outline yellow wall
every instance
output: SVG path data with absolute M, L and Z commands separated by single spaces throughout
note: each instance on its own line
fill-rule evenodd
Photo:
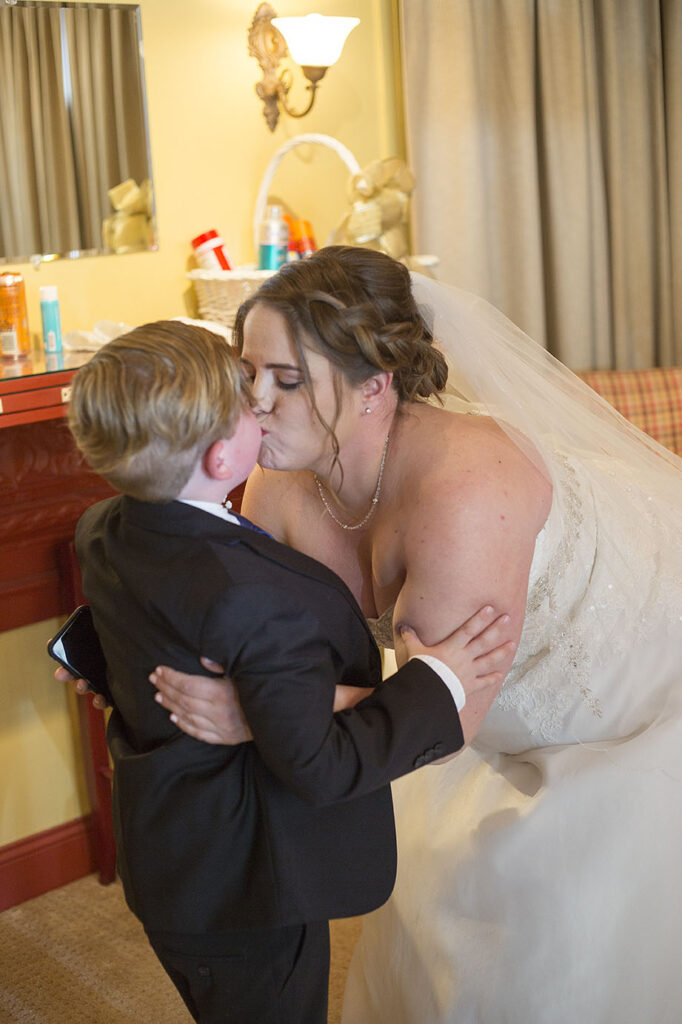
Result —
M 98 318 L 134 323 L 186 312 L 183 300 L 192 236 L 216 226 L 236 264 L 254 260 L 252 221 L 256 193 L 270 159 L 282 142 L 305 131 L 331 134 L 347 145 L 361 164 L 402 150 L 402 136 L 396 110 L 392 29 L 393 0 L 315 0 L 288 0 L 277 13 L 302 14 L 310 11 L 359 16 L 361 21 L 348 38 L 343 55 L 321 83 L 314 110 L 301 121 L 283 117 L 273 135 L 267 128 L 254 87 L 260 76 L 258 65 L 247 53 L 247 30 L 258 2 L 250 0 L 141 0 L 141 6 L 152 158 L 160 248 L 158 252 L 60 261 L 35 271 L 28 265 L 18 267 L 25 275 L 31 330 L 39 331 L 38 287 L 51 282 L 59 286 L 63 330 L 90 328 Z M 347 172 L 337 156 L 319 147 L 307 147 L 286 155 L 272 188 L 312 222 L 320 243 L 344 213 Z M 306 97 L 303 75 L 297 70 L 291 103 L 300 107 Z
M 213 226 L 219 229 L 236 264 L 253 260 L 252 221 L 256 192 L 271 156 L 285 140 L 302 132 L 320 132 L 339 138 L 362 164 L 404 151 L 399 104 L 396 94 L 393 28 L 394 0 L 290 0 L 272 4 L 280 14 L 320 13 L 359 16 L 361 23 L 350 36 L 340 62 L 324 78 L 313 112 L 299 122 L 283 117 L 273 136 L 266 127 L 254 88 L 260 74 L 256 61 L 247 54 L 246 32 L 259 0 L 141 0 L 152 159 L 160 246 L 158 252 L 60 261 L 35 271 L 29 266 L 18 267 L 25 275 L 31 330 L 39 330 L 38 287 L 53 283 L 59 286 L 63 330 L 89 329 L 98 318 L 134 323 L 186 313 L 187 271 L 191 237 Z M 72 694 L 54 680 L 44 646 L 57 620 L 0 634 L 0 779 L 0 846 L 79 816 L 88 809 L 79 770 Z M 272 188 L 312 223 L 320 243 L 344 213 L 347 173 L 337 156 L 315 146 L 286 155 Z M 305 92 L 297 73 L 291 102 L 302 103 Z
M 87 811 L 87 799 L 80 769 L 80 758 L 74 697 L 69 688 L 54 681 L 52 663 L 44 653 L 46 641 L 55 630 L 59 620 L 55 619 L 0 634 L 0 663 L 3 667 L 0 690 L 0 845 L 10 842 L 76 818 Z

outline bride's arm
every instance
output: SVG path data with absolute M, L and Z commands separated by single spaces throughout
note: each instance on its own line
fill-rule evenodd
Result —
M 510 619 L 504 639 L 512 640 L 516 649 L 523 625 L 530 567 L 537 535 L 548 514 L 551 501 L 551 486 L 508 439 L 491 437 L 480 443 L 475 432 L 463 438 L 454 473 L 447 464 L 438 465 L 419 483 L 419 501 L 408 504 L 399 524 L 405 561 L 405 579 L 396 604 L 394 622 L 398 665 L 405 659 L 405 652 L 398 633 L 401 622 L 414 628 L 425 643 L 435 644 L 486 603 L 508 611 Z M 465 733 L 470 739 L 478 729 L 500 687 L 472 694 L 461 717 Z M 500 667 L 500 686 L 514 658 L 511 650 Z

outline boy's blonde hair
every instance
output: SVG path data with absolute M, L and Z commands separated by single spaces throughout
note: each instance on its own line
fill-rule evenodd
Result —
M 178 497 L 199 460 L 214 441 L 232 436 L 243 411 L 250 405 L 251 396 L 240 369 L 237 355 L 225 339 L 200 327 L 176 321 L 161 321 L 141 326 L 105 345 L 73 378 L 68 424 L 79 448 L 92 469 L 119 491 L 143 501 L 168 502 Z

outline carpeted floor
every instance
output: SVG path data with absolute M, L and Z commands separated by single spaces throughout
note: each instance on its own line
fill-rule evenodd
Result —
M 140 925 L 125 905 L 120 884 L 101 886 L 94 875 L 0 913 L 0 1024 L 191 1024 L 191 1018 L 150 949 Z M 360 931 L 360 918 L 332 923 L 332 961 L 329 1024 L 339 1024 L 343 988 L 352 950 Z

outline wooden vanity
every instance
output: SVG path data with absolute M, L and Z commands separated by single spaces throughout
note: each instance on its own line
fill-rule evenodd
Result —
M 70 613 L 81 600 L 79 573 L 71 545 L 75 526 L 82 513 L 93 503 L 113 493 L 107 484 L 88 469 L 77 450 L 66 425 L 70 385 L 77 368 L 87 360 L 88 353 L 72 353 L 59 357 L 50 356 L 51 366 L 42 352 L 34 352 L 30 359 L 0 363 L 0 540 L 3 556 L 0 560 L 0 629 L 5 631 Z M 110 771 L 104 735 L 104 717 L 85 697 L 78 700 L 86 780 L 92 809 L 91 830 L 92 860 L 103 883 L 114 880 L 115 856 L 111 819 Z

